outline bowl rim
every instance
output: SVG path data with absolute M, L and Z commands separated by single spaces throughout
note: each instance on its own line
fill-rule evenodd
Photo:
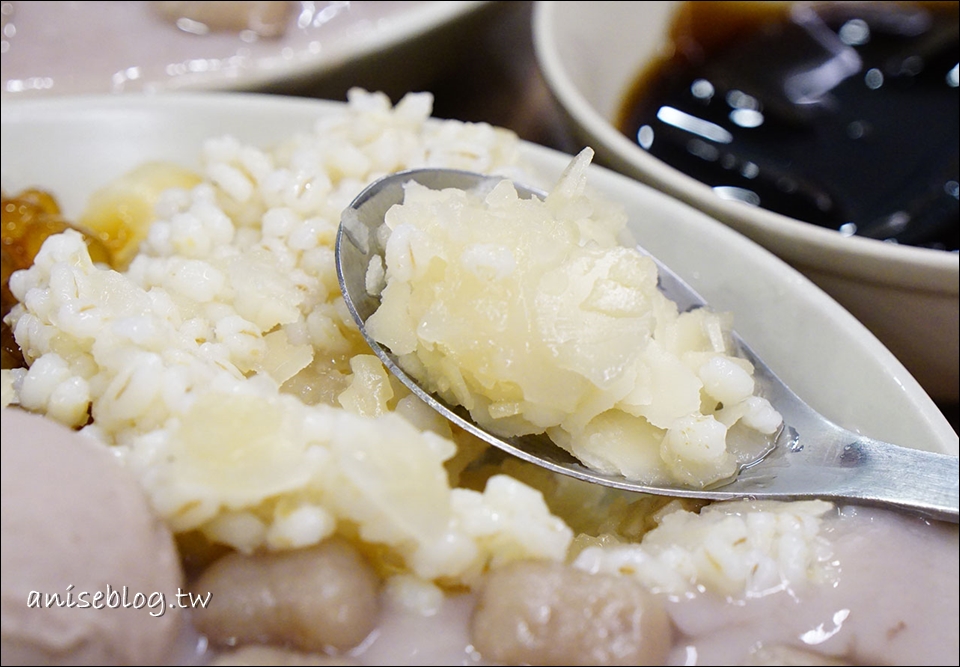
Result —
M 533 6 L 532 29 L 535 54 L 543 77 L 556 101 L 582 133 L 592 136 L 603 145 L 596 147 L 598 154 L 605 149 L 616 170 L 648 183 L 703 210 L 727 224 L 760 240 L 790 261 L 836 275 L 849 276 L 852 272 L 838 270 L 838 261 L 848 262 L 851 256 L 859 257 L 860 265 L 856 273 L 860 277 L 878 283 L 960 296 L 960 256 L 957 252 L 910 246 L 859 237 L 845 237 L 834 231 L 740 202 L 725 200 L 715 195 L 710 187 L 657 159 L 637 146 L 624 135 L 589 102 L 567 73 L 555 35 L 557 12 L 582 3 L 562 3 L 555 0 L 538 0 Z M 745 207 L 750 214 L 742 217 Z

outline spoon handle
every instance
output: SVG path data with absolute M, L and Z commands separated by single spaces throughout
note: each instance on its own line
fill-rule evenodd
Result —
M 742 341 L 738 340 L 743 354 L 754 363 L 757 381 L 763 384 L 765 394 L 783 416 L 785 426 L 774 449 L 759 466 L 742 471 L 735 483 L 739 492 L 749 489 L 758 496 L 792 499 L 817 498 L 892 508 L 947 522 L 960 523 L 960 460 L 957 456 L 904 447 L 864 436 L 839 426 L 812 408 L 791 389 Z
M 849 502 L 895 508 L 937 520 L 958 523 L 960 512 L 960 459 L 956 456 L 904 447 L 862 436 L 826 420 L 796 398 L 783 415 L 788 426 L 781 436 L 778 445 L 761 466 L 744 470 L 736 482 L 739 490 L 765 497 L 800 498 L 821 498 L 843 503 Z
M 850 466 L 857 472 L 849 479 L 849 488 L 841 494 L 866 504 L 881 504 L 915 512 L 933 519 L 958 523 L 958 507 L 960 503 L 960 471 L 958 457 L 908 448 L 861 437 L 843 448 L 838 462 L 839 466 Z

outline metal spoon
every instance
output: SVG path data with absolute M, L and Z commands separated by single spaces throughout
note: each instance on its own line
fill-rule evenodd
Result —
M 415 394 L 453 423 L 489 443 L 524 460 L 579 479 L 625 490 L 668 496 L 722 500 L 741 498 L 788 500 L 816 498 L 899 509 L 937 520 L 958 523 L 960 476 L 958 457 L 903 447 L 865 437 L 842 428 L 822 416 L 791 391 L 751 349 L 734 333 L 740 354 L 755 366 L 754 377 L 760 394 L 769 400 L 785 419 L 772 450 L 760 460 L 741 469 L 735 479 L 707 489 L 679 486 L 650 486 L 588 468 L 544 435 L 504 439 L 477 426 L 462 407 L 449 404 L 426 391 L 397 364 L 395 356 L 369 336 L 364 323 L 379 307 L 379 298 L 368 294 L 364 280 L 371 257 L 385 254 L 375 231 L 382 224 L 388 208 L 403 201 L 403 185 L 412 179 L 432 189 L 491 187 L 504 179 L 455 170 L 423 169 L 398 173 L 378 180 L 363 191 L 343 213 L 336 241 L 336 260 L 341 291 L 349 309 L 366 341 L 389 370 Z M 667 267 L 654 258 L 660 270 L 660 289 L 683 310 L 707 305 L 703 298 Z M 525 197 L 545 195 L 517 184 L 518 193 Z

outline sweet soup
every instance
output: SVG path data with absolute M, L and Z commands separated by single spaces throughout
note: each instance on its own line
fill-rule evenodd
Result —
M 936 664 L 957 662 L 960 585 L 957 526 L 828 503 L 698 503 L 625 493 L 557 475 L 510 458 L 448 425 L 396 383 L 368 350 L 340 297 L 332 249 L 341 212 L 368 182 L 385 173 L 432 164 L 497 174 L 544 186 L 522 163 L 515 135 L 484 125 L 429 121 L 430 96 L 411 95 L 393 107 L 385 96 L 354 90 L 342 111 L 319 114 L 314 128 L 274 147 L 251 146 L 231 137 L 212 137 L 197 148 L 199 171 L 179 185 L 151 194 L 152 170 L 141 171 L 91 201 L 153 210 L 129 264 L 115 270 L 93 260 L 81 233 L 71 229 L 48 237 L 29 268 L 11 274 L 12 309 L 6 319 L 28 366 L 3 371 L 3 403 L 68 425 L 109 463 L 120 463 L 141 493 L 175 539 L 188 590 L 209 603 L 182 613 L 182 642 L 169 641 L 169 626 L 137 622 L 140 631 L 161 633 L 167 663 L 386 664 Z M 7 533 L 11 517 L 40 516 L 42 500 L 51 478 L 37 474 L 4 489 L 4 557 L 30 562 L 42 577 L 26 581 L 26 571 L 3 569 L 3 643 L 7 651 L 11 614 L 45 628 L 45 609 L 25 609 L 24 588 L 65 595 L 71 583 L 56 574 L 70 550 L 43 551 L 29 531 L 57 521 L 24 521 Z M 103 521 L 103 506 L 86 506 L 104 494 L 70 493 L 71 511 Z M 88 550 L 130 554 L 132 534 L 116 531 Z M 15 428 L 3 436 L 23 438 L 18 456 L 28 458 L 41 431 Z M 70 637 L 69 620 L 85 621 L 84 610 L 62 609 L 60 628 Z M 84 228 L 109 234 L 113 224 L 84 215 Z
M 843 233 L 956 252 L 960 227 L 958 203 L 958 147 L 960 143 L 960 96 L 958 92 L 958 8 L 955 2 L 911 3 L 765 3 L 683 2 L 670 30 L 673 55 L 645 70 L 625 98 L 616 123 L 621 131 L 657 158 L 712 187 L 722 197 L 740 200 Z

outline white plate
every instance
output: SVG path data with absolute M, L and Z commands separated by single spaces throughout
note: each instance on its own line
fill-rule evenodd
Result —
M 733 312 L 735 328 L 808 403 L 845 427 L 901 445 L 957 454 L 959 439 L 947 420 L 904 367 L 864 326 L 806 278 L 766 250 L 708 216 L 631 179 L 599 167 L 591 167 L 591 183 L 626 207 L 637 239 L 700 290 L 716 309 Z M 193 93 L 156 96 L 128 95 L 5 101 L 2 110 L 2 187 L 8 193 L 32 185 L 52 191 L 62 203 L 67 215 L 75 217 L 82 210 L 87 194 L 147 159 L 172 160 L 195 167 L 202 139 L 229 133 L 248 143 L 267 146 L 297 131 L 308 131 L 318 116 L 342 111 L 342 103 L 238 93 Z M 535 165 L 556 178 L 571 158 L 553 150 L 524 142 L 523 152 Z
M 455 23 L 467 20 L 492 3 L 471 1 L 431 2 L 295 2 L 287 29 L 281 37 L 254 39 L 252 33 L 211 32 L 205 35 L 189 34 L 156 14 L 146 2 L 4 2 L 5 11 L 2 44 L 2 95 L 4 99 L 81 93 L 154 92 L 181 90 L 248 90 L 313 82 L 366 60 L 375 60 L 401 45 L 414 44 Z M 382 75 L 412 77 L 429 62 L 404 59 L 404 65 Z

